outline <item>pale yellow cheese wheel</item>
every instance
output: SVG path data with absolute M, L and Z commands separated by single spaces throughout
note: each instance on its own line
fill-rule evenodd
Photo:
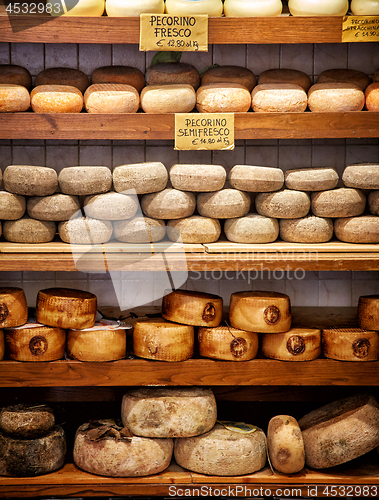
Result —
M 146 70 L 145 77 L 147 86 L 148 85 L 177 84 L 189 84 L 196 90 L 200 84 L 200 78 L 198 70 L 191 64 L 180 62 L 172 63 L 174 62 L 167 62 L 165 63 L 158 63 L 151 66 Z
M 69 357 L 81 361 L 99 362 L 112 361 L 124 358 L 126 355 L 126 331 L 122 329 L 118 330 L 105 330 L 85 331 L 69 329 L 67 332 L 67 353 Z
M 65 221 L 59 222 L 58 227 L 58 232 L 61 239 L 64 243 L 81 244 L 86 244 L 90 245 L 108 242 L 112 237 L 113 229 L 112 222 L 107 220 L 99 220 L 86 217 L 78 217 Z
M 111 192 L 86 196 L 84 200 L 84 210 L 86 217 L 94 219 L 108 220 L 120 220 L 132 218 L 136 213 L 139 207 L 139 202 L 136 195 L 130 195 L 114 192 L 116 191 L 111 191 Z
M 28 318 L 28 311 L 26 299 L 23 289 L 16 287 L 0 287 L 0 328 L 6 328 L 20 326 L 26 323 Z
M 366 203 L 366 197 L 361 190 L 352 188 L 337 188 L 337 189 L 311 193 L 311 209 L 313 214 L 319 217 L 330 217 L 334 218 L 360 216 L 364 211 Z
M 230 16 L 235 17 L 257 17 L 276 16 L 280 16 L 283 6 L 281 0 L 224 0 L 224 15 L 228 17 Z
M 345 186 L 355 188 L 371 190 L 379 189 L 379 163 L 359 163 L 346 166 L 343 172 L 342 177 Z
M 259 341 L 258 334 L 254 332 L 249 332 L 228 326 L 221 326 L 211 328 L 201 327 L 198 330 L 199 355 L 204 357 L 230 361 L 244 361 L 252 359 L 256 357 L 258 352 L 258 347 Z
M 210 192 L 200 193 L 197 197 L 197 209 L 200 215 L 213 218 L 224 219 L 246 216 L 245 215 L 249 212 L 251 204 L 251 199 L 249 195 L 243 191 L 236 189 L 230 189 L 226 188 L 215 192 Z
M 318 358 L 321 354 L 321 331 L 317 329 L 297 327 L 292 327 L 287 332 L 279 333 L 265 333 L 260 336 L 260 343 L 262 354 L 269 358 L 284 361 L 310 361 Z
M 16 220 L 20 218 L 24 215 L 26 208 L 26 200 L 24 196 L 19 195 L 7 192 L 8 191 L 0 191 L 0 219 L 5 220 Z
M 15 243 L 48 243 L 54 239 L 56 232 L 56 224 L 52 221 L 42 221 L 30 218 L 27 215 L 17 220 L 7 221 L 3 222 L 3 235 L 6 240 Z
M 6 64 L 0 64 L 0 84 L 20 85 L 30 90 L 32 83 L 32 78 L 30 73 L 27 69 L 23 67 L 18 65 Z
M 160 241 L 166 236 L 166 226 L 165 221 L 141 216 L 137 216 L 130 219 L 121 220 L 113 222 L 114 237 L 119 241 L 129 243 L 147 243 Z
M 333 221 L 329 218 L 318 217 L 311 215 L 305 216 L 307 217 L 296 219 L 280 219 L 279 223 L 280 229 L 280 236 L 283 241 L 298 243 L 321 243 L 329 241 L 333 236 Z
M 165 12 L 171 15 L 179 16 L 194 15 L 205 15 L 217 17 L 222 15 L 223 9 L 223 4 L 221 0 L 195 0 L 197 1 L 189 0 L 166 0 L 165 5 Z
M 215 242 L 219 239 L 221 232 L 221 226 L 218 219 L 196 215 L 180 219 L 169 220 L 167 224 L 167 235 L 171 241 L 181 241 L 184 243 L 196 243 L 200 244 L 205 243 L 211 243 Z
M 364 330 L 358 327 L 342 326 L 324 328 L 322 332 L 322 347 L 324 356 L 331 359 L 346 361 L 356 361 L 360 362 L 369 361 L 374 361 L 379 359 L 379 332 L 374 331 Z
M 88 195 L 101 193 L 105 193 L 111 189 L 112 181 L 112 172 L 108 167 L 102 166 L 73 166 L 71 167 L 66 167 L 61 170 L 58 177 L 59 187 L 62 193 L 73 195 Z
M 243 191 L 256 192 L 269 192 L 276 191 L 282 188 L 284 183 L 284 176 L 283 172 L 280 168 L 260 166 L 244 165 L 234 165 L 229 173 L 228 180 L 232 187 Z
M 308 99 L 305 90 L 299 85 L 288 83 L 268 83 L 264 84 L 258 84 L 253 90 L 251 94 L 252 102 L 252 108 L 254 112 L 277 112 L 281 113 L 292 112 L 303 112 L 307 109 Z
M 258 79 L 258 84 L 279 83 L 289 83 L 299 85 L 307 92 L 311 84 L 311 79 L 307 74 L 302 71 L 292 69 L 282 68 L 275 68 L 261 72 Z
M 205 192 L 216 191 L 222 189 L 225 183 L 226 177 L 226 171 L 224 167 L 220 165 L 209 164 L 174 164 L 169 171 L 170 180 L 173 187 L 178 190 L 197 192 Z
M 311 203 L 309 194 L 305 192 L 287 189 L 283 189 L 279 191 L 271 193 L 259 193 L 255 200 L 256 209 L 259 214 L 264 216 L 282 219 L 292 219 L 304 217 L 308 214 Z
M 134 0 L 106 0 L 106 12 L 108 17 L 139 17 L 143 13 L 155 13 L 162 14 L 164 11 L 164 0 L 140 0 L 137 2 Z
M 275 241 L 279 234 L 279 225 L 277 219 L 258 215 L 260 214 L 250 213 L 242 217 L 227 219 L 224 225 L 224 229 L 225 235 L 229 241 L 240 243 L 245 243 L 249 244 L 258 243 L 269 243 Z
M 366 109 L 369 111 L 379 111 L 379 82 L 374 82 L 368 86 L 365 91 L 365 101 Z
M 80 212 L 80 204 L 77 196 L 67 195 L 59 193 L 49 196 L 28 197 L 27 204 L 27 212 L 29 217 L 40 220 L 57 221 L 62 221 L 70 219 L 75 214 Z
M 269 421 L 267 433 L 268 454 L 273 467 L 280 472 L 286 474 L 293 474 L 299 472 L 304 468 L 305 462 L 305 455 L 304 444 L 301 431 L 298 422 L 294 417 L 287 415 L 276 415 Z
M 22 112 L 28 110 L 30 106 L 30 96 L 28 91 L 26 87 L 19 85 L 14 84 L 0 83 L 0 112 Z
M 358 316 L 358 322 L 361 329 L 368 330 L 372 330 L 379 331 L 379 295 L 365 295 L 359 297 L 357 314 Z
M 285 184 L 288 189 L 291 189 L 303 191 L 320 191 L 333 189 L 337 186 L 339 179 L 338 173 L 334 168 L 326 167 L 311 167 L 307 168 L 291 169 L 285 172 Z
M 125 84 L 105 83 L 93 84 L 88 87 L 84 94 L 84 102 L 85 108 L 88 113 L 136 113 L 139 108 L 139 94 L 133 86 Z
M 294 16 L 341 16 L 346 14 L 348 10 L 349 4 L 348 0 L 289 0 L 288 5 L 290 12 Z
M 363 15 L 378 16 L 379 14 L 379 0 L 352 0 L 350 8 L 353 14 L 354 15 L 359 16 Z
M 364 72 L 352 69 L 338 68 L 336 69 L 329 69 L 321 72 L 317 79 L 316 83 L 347 83 L 355 85 L 359 87 L 363 91 L 371 82 L 371 78 Z
M 256 78 L 253 72 L 250 69 L 240 66 L 222 65 L 220 66 L 212 67 L 206 70 L 203 74 L 201 80 L 201 85 L 220 83 L 229 83 L 242 85 L 247 88 L 251 92 L 256 84 Z
M 57 67 L 47 68 L 41 71 L 36 77 L 35 86 L 48 86 L 52 85 L 65 86 L 72 86 L 77 88 L 83 94 L 88 86 L 90 85 L 89 79 L 85 73 L 79 70 L 73 68 Z
M 51 14 L 53 17 L 60 16 L 65 16 L 96 17 L 100 17 L 103 15 L 105 7 L 105 0 L 65 0 L 66 13 L 63 9 L 62 3 L 55 3 L 54 0 L 47 1 L 47 9 L 49 5 L 51 10 Z
M 44 196 L 53 194 L 58 189 L 58 177 L 56 171 L 53 169 L 48 167 L 29 165 L 9 165 L 5 170 L 3 176 L 3 184 L 5 189 L 10 192 L 15 194 L 29 196 Z
M 115 191 L 120 192 L 130 190 L 134 190 L 136 194 L 146 194 L 161 191 L 166 188 L 168 179 L 168 173 L 166 167 L 160 162 L 146 162 L 142 163 L 128 164 L 116 166 L 113 171 L 113 182 Z
M 311 86 L 308 92 L 308 106 L 311 112 L 337 112 L 360 111 L 363 109 L 365 102 L 365 96 L 363 91 L 356 85 L 348 83 L 318 83 Z
M 115 65 L 113 66 L 103 66 L 95 69 L 91 76 L 91 80 L 92 84 L 110 83 L 119 84 L 124 84 L 132 86 L 140 93 L 145 84 L 145 78 L 142 72 L 138 68 L 127 66 Z
M 83 95 L 80 90 L 75 87 L 67 85 L 41 85 L 34 88 L 30 95 L 32 108 L 34 112 L 39 113 L 80 113 L 83 107 Z
M 204 113 L 222 113 L 247 112 L 251 106 L 251 97 L 247 88 L 241 84 L 227 83 L 208 83 L 200 86 L 196 93 L 196 107 L 199 112 Z
M 191 216 L 196 208 L 196 198 L 193 193 L 181 191 L 171 188 L 167 188 L 157 193 L 145 194 L 141 200 L 141 206 L 144 214 L 151 218 L 162 219 L 178 219 Z
M 349 243 L 379 243 L 379 216 L 369 215 L 364 215 L 359 217 L 349 217 L 336 219 L 334 223 L 334 228 L 335 236 L 341 241 Z
M 66 342 L 66 333 L 64 329 L 60 328 L 54 328 L 46 326 L 35 328 L 27 328 L 9 329 L 5 330 L 5 348 L 6 358 L 18 361 L 38 362 L 45 361 L 52 361 L 60 359 L 64 357 Z
M 193 110 L 196 104 L 196 96 L 194 88 L 188 84 L 165 84 L 161 85 L 149 85 L 143 88 L 140 95 L 141 107 L 145 113 L 165 114 L 166 113 L 187 113 Z

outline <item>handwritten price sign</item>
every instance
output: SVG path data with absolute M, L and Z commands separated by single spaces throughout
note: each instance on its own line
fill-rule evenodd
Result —
M 342 42 L 368 42 L 379 41 L 379 16 L 346 16 L 343 18 L 342 35 Z

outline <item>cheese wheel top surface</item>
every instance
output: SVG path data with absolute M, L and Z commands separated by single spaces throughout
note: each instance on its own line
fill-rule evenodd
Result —
M 307 92 L 311 85 L 311 80 L 309 76 L 302 71 L 284 68 L 275 68 L 269 70 L 263 71 L 259 76 L 258 80 L 258 84 L 277 83 L 285 83 L 296 84 L 300 86 Z
M 196 90 L 200 84 L 200 78 L 198 70 L 192 65 L 187 63 L 179 62 L 175 63 L 168 62 L 164 63 L 160 63 L 152 65 L 146 70 L 145 77 L 147 85 L 177 84 L 189 84 Z
M 20 85 L 30 89 L 32 82 L 32 78 L 30 72 L 25 68 L 21 66 L 17 65 L 6 64 L 2 64 L 0 67 L 0 84 L 11 84 Z
M 48 297 L 56 297 L 62 299 L 70 299 L 77 300 L 90 299 L 95 300 L 97 296 L 89 292 L 75 289 L 65 288 L 49 288 L 47 289 L 40 290 L 41 295 Z
M 225 65 L 223 66 L 219 66 L 207 69 L 202 76 L 201 83 L 202 86 L 207 84 L 222 83 L 232 83 L 239 84 L 244 86 L 251 92 L 256 84 L 256 78 L 254 74 L 250 69 L 239 66 Z
M 321 72 L 317 79 L 317 83 L 349 83 L 357 86 L 363 91 L 371 82 L 371 78 L 365 73 L 357 70 L 351 69 L 345 69 L 340 68 L 336 69 L 331 69 Z
M 58 67 L 54 68 L 48 68 L 41 71 L 36 77 L 35 86 L 48 86 L 52 85 L 63 86 L 72 86 L 77 88 L 83 94 L 87 88 L 90 84 L 88 77 L 82 71 L 71 68 Z
M 125 84 L 133 86 L 139 93 L 145 85 L 145 78 L 142 72 L 138 69 L 133 67 L 127 66 L 115 65 L 117 66 L 105 66 L 97 68 L 92 72 L 91 78 L 92 84 L 108 83 L 112 83 Z

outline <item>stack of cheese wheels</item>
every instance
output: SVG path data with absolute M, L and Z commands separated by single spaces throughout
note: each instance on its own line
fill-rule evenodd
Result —
M 28 316 L 28 311 L 26 299 L 23 289 L 16 287 L 2 287 L 0 290 L 0 328 L 9 328 L 23 325 L 27 322 Z
M 317 329 L 298 327 L 294 327 L 283 333 L 265 333 L 260 336 L 261 348 L 262 354 L 269 358 L 285 361 L 309 361 L 318 358 L 321 354 L 321 331 Z
M 299 472 L 304 468 L 305 462 L 305 452 L 303 438 L 298 422 L 294 417 L 287 415 L 279 415 L 272 417 L 268 424 L 267 437 L 268 454 L 272 465 L 277 471 L 286 474 L 293 474 Z
M 200 84 L 200 76 L 198 70 L 191 64 L 180 62 L 166 62 L 162 63 L 158 63 L 151 66 L 146 70 L 145 77 L 147 85 L 179 84 L 190 84 L 196 91 Z
M 250 332 L 234 328 L 227 325 L 226 326 L 220 325 L 221 326 L 210 328 L 204 327 L 200 327 L 198 331 L 199 354 L 204 357 L 223 360 L 234 361 L 244 361 L 252 359 L 256 357 L 258 352 L 258 334 L 254 332 Z
M 159 85 L 147 85 L 140 93 L 141 107 L 145 113 L 165 114 L 166 113 L 187 113 L 193 110 L 196 104 L 196 96 L 194 88 L 188 84 L 163 84 Z
M 322 343 L 324 356 L 328 358 L 346 361 L 373 361 L 379 359 L 379 333 L 376 331 L 364 330 L 358 327 L 342 326 L 324 328 L 322 332 Z
M 30 106 L 30 96 L 28 90 L 24 87 L 20 85 L 12 84 L 0 83 L 0 112 L 22 112 L 28 110 Z
M 302 71 L 284 68 L 276 68 L 272 69 L 266 70 L 259 74 L 258 84 L 287 83 L 299 85 L 307 92 L 311 85 L 311 80 L 309 76 Z
M 85 108 L 88 113 L 135 113 L 138 111 L 140 102 L 138 91 L 131 85 L 116 83 L 101 83 L 97 84 L 93 84 L 84 92 L 84 104 Z
M 117 84 L 124 84 L 132 86 L 140 93 L 145 84 L 145 79 L 143 73 L 137 68 L 126 66 L 114 65 L 116 66 L 105 66 L 97 68 L 94 70 L 91 76 L 91 80 L 92 84 L 112 83 Z
M 358 303 L 358 319 L 359 325 L 362 329 L 367 330 L 372 330 L 379 331 L 379 295 L 368 295 L 364 296 L 360 296 Z
M 379 443 L 379 405 L 376 399 L 368 394 L 359 394 L 333 402 L 311 412 L 299 420 L 299 425 L 301 429 L 305 447 L 305 459 L 308 466 L 317 469 L 327 468 L 342 464 L 361 456 L 377 447 Z
M 126 339 L 126 333 L 125 329 L 93 329 L 89 328 L 84 330 L 69 329 L 67 332 L 67 354 L 69 358 L 76 359 L 80 361 L 100 362 L 117 360 L 125 357 L 127 344 Z
M 23 67 L 18 65 L 6 64 L 0 64 L 0 84 L 13 84 L 22 86 L 28 89 L 32 86 L 32 78 L 30 73 L 27 69 Z
M 59 187 L 62 193 L 73 195 L 90 195 L 108 192 L 111 188 L 112 182 L 112 172 L 107 166 L 73 166 L 71 167 L 66 167 L 61 170 L 58 177 Z
M 128 164 L 116 166 L 113 172 L 113 181 L 115 192 L 121 192 L 130 191 L 131 193 L 135 192 L 137 194 L 147 194 L 161 191 L 166 188 L 168 179 L 168 173 L 166 167 L 160 162 L 143 162 L 145 163 Z
M 7 328 L 5 331 L 5 353 L 7 358 L 17 361 L 29 361 L 33 362 L 48 361 L 52 361 L 60 359 L 64 357 L 66 342 L 66 332 L 63 328 L 44 326 L 34 327 L 27 324 L 21 327 Z
M 275 241 L 279 234 L 279 226 L 278 221 L 274 218 L 267 217 L 254 213 L 250 213 L 243 217 L 229 219 L 225 221 L 224 228 L 225 235 L 230 242 L 253 244 L 256 243 L 267 243 Z
M 66 438 L 62 427 L 55 425 L 55 420 L 52 410 L 44 405 L 17 405 L 3 408 L 0 412 L 0 446 L 3 451 L 0 457 L 0 475 L 7 476 L 30 477 L 49 473 L 59 469 L 63 466 L 66 453 Z
M 244 67 L 238 66 L 231 66 L 223 65 L 221 66 L 211 67 L 204 72 L 201 79 L 201 85 L 220 83 L 229 83 L 242 85 L 247 88 L 250 93 L 256 85 L 256 78 L 253 72 L 249 69 Z

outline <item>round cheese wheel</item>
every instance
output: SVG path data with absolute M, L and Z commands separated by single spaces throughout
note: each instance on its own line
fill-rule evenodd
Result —
M 322 344 L 324 356 L 328 358 L 345 361 L 371 361 L 379 359 L 379 333 L 375 331 L 362 330 L 361 328 L 355 327 L 336 326 L 332 327 L 324 328 L 322 332 Z
M 256 78 L 254 74 L 250 69 L 239 66 L 223 65 L 221 66 L 211 67 L 204 72 L 201 79 L 201 85 L 223 83 L 229 83 L 242 85 L 247 88 L 250 93 L 256 84 Z M 255 2 L 249 2 L 250 4 Z
M 165 12 L 169 14 L 178 16 L 187 15 L 205 15 L 217 17 L 222 15 L 223 9 L 223 4 L 221 0 L 166 0 L 165 5 Z
M 92 84 L 101 84 L 105 83 L 122 84 L 130 85 L 136 89 L 139 94 L 145 85 L 145 78 L 142 72 L 138 69 L 133 67 L 117 65 L 115 66 L 105 66 L 97 68 L 94 70 L 91 76 L 91 80 Z
M 15 194 L 29 196 L 45 196 L 53 194 L 56 190 L 58 186 L 58 178 L 55 170 L 47 167 L 27 165 L 11 165 L 6 167 L 3 176 L 3 180 L 4 188 L 8 191 Z
M 133 332 L 133 351 L 134 355 L 144 358 L 172 362 L 182 361 L 192 357 L 194 349 L 194 327 L 187 325 L 181 325 L 167 321 L 162 318 L 148 318 L 135 321 Z
M 234 165 L 229 173 L 228 180 L 233 188 L 244 191 L 255 192 L 267 192 L 276 191 L 282 188 L 284 183 L 284 175 L 282 169 L 271 167 L 244 165 Z
M 133 86 L 125 84 L 102 83 L 100 84 L 93 84 L 84 92 L 84 102 L 85 108 L 88 113 L 136 113 L 139 108 L 139 94 Z
M 51 11 L 51 15 L 54 17 L 61 16 L 66 16 L 95 17 L 99 17 L 103 15 L 105 7 L 105 0 L 65 0 L 64 5 L 65 3 L 66 13 L 63 7 L 62 3 L 56 3 L 52 0 L 46 2 L 46 8 L 50 7 Z
M 276 219 L 259 215 L 260 214 L 250 213 L 243 217 L 225 220 L 224 229 L 225 235 L 228 240 L 233 242 L 250 244 L 257 243 L 269 243 L 275 241 L 279 234 L 279 225 Z
M 81 361 L 98 362 L 112 361 L 121 359 L 126 356 L 126 331 L 122 329 L 118 330 L 105 330 L 85 331 L 69 329 L 67 333 L 67 353 L 68 357 Z
M 285 83 L 293 84 L 301 86 L 306 93 L 311 85 L 311 79 L 307 74 L 302 71 L 292 69 L 282 68 L 276 68 L 261 72 L 258 79 L 258 84 L 262 84 Z
M 321 354 L 321 331 L 317 329 L 302 328 L 294 327 L 287 332 L 281 333 L 265 333 L 260 336 L 261 342 L 261 350 L 263 355 L 269 358 L 285 361 L 309 361 L 318 358 Z
M 30 96 L 28 90 L 24 87 L 20 85 L 12 84 L 0 83 L 0 112 L 20 112 L 27 111 L 30 106 Z
M 379 445 L 379 405 L 375 398 L 368 394 L 359 394 L 330 403 L 309 413 L 299 420 L 299 425 L 301 429 L 305 447 L 305 459 L 308 466 L 316 469 L 327 468 L 342 464 L 361 456 L 375 448 Z
M 378 16 L 379 14 L 379 0 L 352 0 L 351 3 L 350 8 L 353 14 L 357 16 L 363 15 Z
M 283 6 L 281 0 L 225 0 L 224 5 L 224 16 L 241 17 L 255 17 L 278 16 L 282 13 L 282 8 Z
M 30 95 L 32 108 L 34 112 L 39 113 L 81 113 L 83 106 L 83 95 L 80 90 L 73 86 L 63 85 L 40 85 L 33 89 Z
M 27 69 L 23 67 L 18 65 L 6 64 L 0 64 L 0 84 L 20 85 L 29 89 L 32 85 L 32 78 L 30 73 Z
M 162 297 L 162 316 L 166 319 L 178 323 L 189 325 L 214 327 L 220 324 L 222 317 L 223 299 L 217 295 L 199 292 L 182 290 L 176 290 Z
M 36 315 L 37 321 L 45 325 L 67 329 L 80 329 L 91 328 L 95 322 L 97 310 L 97 297 L 93 294 L 89 292 L 67 288 L 51 288 L 40 290 L 37 295 L 36 310 Z
M 361 163 L 349 165 L 345 168 L 342 175 L 342 179 L 345 185 L 345 186 L 355 188 L 366 189 L 370 190 L 375 189 L 379 189 L 379 163 Z
M 163 63 L 158 63 L 151 66 L 146 70 L 145 77 L 147 85 L 177 84 L 189 84 L 196 90 L 200 84 L 200 78 L 198 70 L 191 64 L 179 62 L 174 63 L 172 62 L 167 62 Z
M 264 468 L 266 461 L 266 438 L 264 432 L 257 426 L 255 432 L 247 433 L 242 433 L 230 430 L 220 424 L 216 424 L 213 429 L 206 433 L 196 437 L 175 439 L 174 446 L 174 456 L 176 461 L 180 466 L 192 471 L 203 474 L 222 476 L 238 476 L 252 473 Z
M 265 84 L 260 84 L 255 87 L 251 93 L 252 103 L 252 108 L 254 112 L 278 112 L 282 113 L 291 112 L 304 112 L 307 107 L 308 99 L 305 90 L 299 85 L 288 83 L 269 83 Z
M 147 243 L 160 241 L 166 236 L 166 226 L 165 221 L 141 216 L 130 219 L 122 220 L 113 222 L 114 237 L 119 241 L 129 243 Z
M 128 427 L 133 434 L 144 437 L 163 438 L 196 436 L 211 430 L 216 421 L 216 402 L 213 392 L 209 389 L 201 387 L 184 387 L 180 388 L 158 387 L 144 387 L 129 390 L 123 395 L 121 410 L 121 416 L 124 426 Z
M 80 212 L 80 204 L 77 196 L 67 195 L 58 193 L 50 196 L 37 196 L 28 198 L 27 203 L 27 212 L 30 217 L 40 220 L 55 221 L 62 221 L 69 220 L 75 213 Z
M 84 203 L 84 211 L 86 216 L 90 218 L 106 220 L 116 220 L 129 219 L 135 215 L 139 207 L 138 199 L 136 195 L 130 195 L 114 192 L 86 196 Z
M 285 186 L 289 189 L 304 191 L 321 191 L 333 189 L 337 186 L 339 179 L 338 173 L 335 169 L 327 167 L 311 167 L 309 168 L 304 168 L 287 170 L 284 175 L 285 179 Z
M 358 320 L 360 328 L 367 330 L 372 330 L 379 331 L 379 295 L 367 295 L 365 296 L 360 296 L 358 303 Z
M 197 197 L 197 209 L 200 215 L 212 218 L 225 219 L 245 216 L 249 212 L 251 204 L 251 197 L 246 193 L 237 189 L 230 189 L 226 188 L 215 192 L 210 192 L 200 193 Z
M 247 112 L 251 106 L 251 98 L 249 90 L 244 85 L 231 83 L 210 83 L 208 84 L 202 84 L 196 92 L 196 107 L 199 112 L 204 113 L 222 113 Z
M 176 219 L 168 221 L 167 226 L 167 235 L 171 241 L 178 241 L 179 239 L 184 243 L 211 243 L 215 242 L 219 239 L 221 232 L 221 226 L 219 220 L 213 218 L 194 215 L 192 216 L 180 219 Z
M 177 219 L 191 216 L 196 208 L 196 198 L 194 194 L 189 192 L 185 192 L 170 188 L 167 188 L 159 192 L 143 195 L 141 201 L 141 206 L 144 214 L 151 218 L 162 219 Z
M 76 87 L 82 95 L 90 84 L 89 79 L 85 73 L 79 70 L 71 68 L 59 67 L 52 68 L 48 68 L 41 71 L 36 77 L 35 82 L 35 86 L 71 86 Z
M 365 91 L 365 101 L 366 109 L 369 111 L 379 111 L 379 82 L 374 82 L 367 87 Z
M 366 201 L 366 197 L 360 190 L 352 188 L 339 188 L 337 189 L 311 193 L 311 209 L 313 214 L 319 217 L 334 217 L 332 218 L 359 216 L 364 212 Z
M 106 0 L 106 12 L 108 17 L 139 17 L 143 13 L 155 13 L 162 14 L 164 11 L 164 0 L 139 0 L 139 2 L 135 2 L 134 0 Z
M 24 218 L 12 221 L 5 221 L 3 225 L 3 235 L 6 240 L 15 243 L 46 243 L 52 241 L 55 236 L 57 228 L 55 222 L 49 221 L 42 221 L 30 218 L 27 216 L 22 217 Z
M 275 292 L 255 291 L 247 291 L 245 292 L 236 292 L 231 295 L 230 301 L 229 314 L 230 322 L 233 327 L 248 331 L 264 333 L 274 333 L 287 332 L 291 327 L 291 315 L 290 300 L 287 295 Z
M 28 439 L 42 436 L 51 430 L 55 424 L 55 419 L 53 411 L 51 408 L 44 404 L 18 404 L 10 406 L 4 407 L 0 410 L 0 431 L 13 437 Z
M 112 181 L 112 172 L 108 167 L 102 166 L 75 166 L 71 167 L 66 167 L 61 170 L 58 177 L 59 186 L 62 193 L 73 195 L 86 195 L 104 193 L 111 189 Z
M 214 328 L 200 327 L 198 331 L 199 354 L 204 357 L 230 361 L 244 361 L 252 359 L 256 357 L 258 352 L 258 334 L 254 332 L 249 332 L 228 326 L 219 326 Z
M 342 16 L 346 14 L 348 10 L 349 4 L 348 0 L 289 0 L 288 5 L 290 12 L 293 16 L 330 16 L 334 15 L 338 16 Z
M 26 299 L 23 289 L 15 287 L 0 287 L 0 328 L 6 328 L 20 326 L 26 323 L 28 318 L 28 311 Z
M 128 164 L 116 166 L 113 172 L 113 182 L 115 191 L 121 192 L 134 189 L 136 194 L 146 194 L 161 191 L 165 189 L 168 181 L 168 173 L 166 167 L 160 162 L 143 162 L 145 163 Z
M 105 220 L 99 220 L 86 217 L 77 217 L 67 221 L 63 221 L 58 224 L 58 233 L 62 241 L 66 243 L 77 244 L 88 244 L 90 245 L 104 243 L 108 242 L 112 238 L 113 229 L 112 222 Z
M 303 218 L 295 219 L 281 219 L 279 223 L 280 229 L 280 236 L 283 241 L 298 243 L 321 243 L 329 241 L 333 236 L 334 227 L 332 219 L 313 216 L 312 214 Z
M 368 206 L 371 214 L 375 215 L 379 215 L 379 190 L 374 190 L 369 193 L 367 200 L 368 202 Z
M 0 191 L 0 219 L 5 220 L 16 220 L 20 218 L 24 215 L 26 208 L 26 200 L 24 196 L 19 195 L 15 194 L 5 191 Z
M 283 189 L 279 191 L 271 193 L 259 193 L 255 200 L 256 210 L 261 215 L 282 219 L 294 219 L 304 217 L 308 214 L 311 203 L 309 194 L 305 192 L 286 189 Z
M 294 417 L 287 415 L 277 415 L 269 420 L 267 435 L 267 439 L 268 453 L 272 466 L 278 471 L 285 474 L 293 474 L 299 472 L 304 468 L 305 462 L 305 455 L 304 444 L 301 431 L 298 422 Z
M 25 328 L 9 329 L 5 330 L 5 350 L 7 358 L 17 361 L 29 361 L 34 362 L 58 360 L 64 357 L 66 342 L 66 331 L 60 328 L 44 327 L 34 328 Z
M 173 187 L 182 191 L 205 192 L 217 191 L 223 188 L 226 180 L 226 171 L 224 167 L 220 165 L 192 164 L 174 164 L 169 171 L 170 180 Z
M 196 96 L 194 88 L 188 84 L 164 84 L 160 85 L 149 85 L 143 88 L 140 96 L 142 109 L 146 113 L 164 114 L 167 113 L 187 113 L 193 110 L 196 104 Z
M 340 218 L 334 221 L 334 228 L 335 236 L 341 241 L 349 243 L 379 243 L 379 216 L 368 216 Z
M 360 111 L 363 109 L 365 102 L 364 92 L 356 85 L 348 83 L 318 83 L 311 86 L 308 92 L 308 106 L 311 112 L 337 112 L 341 113 L 351 111 Z
M 317 79 L 317 83 L 347 83 L 355 85 L 364 91 L 367 86 L 371 83 L 371 78 L 365 73 L 357 70 L 349 69 L 338 68 L 336 69 L 329 69 L 321 72 Z

